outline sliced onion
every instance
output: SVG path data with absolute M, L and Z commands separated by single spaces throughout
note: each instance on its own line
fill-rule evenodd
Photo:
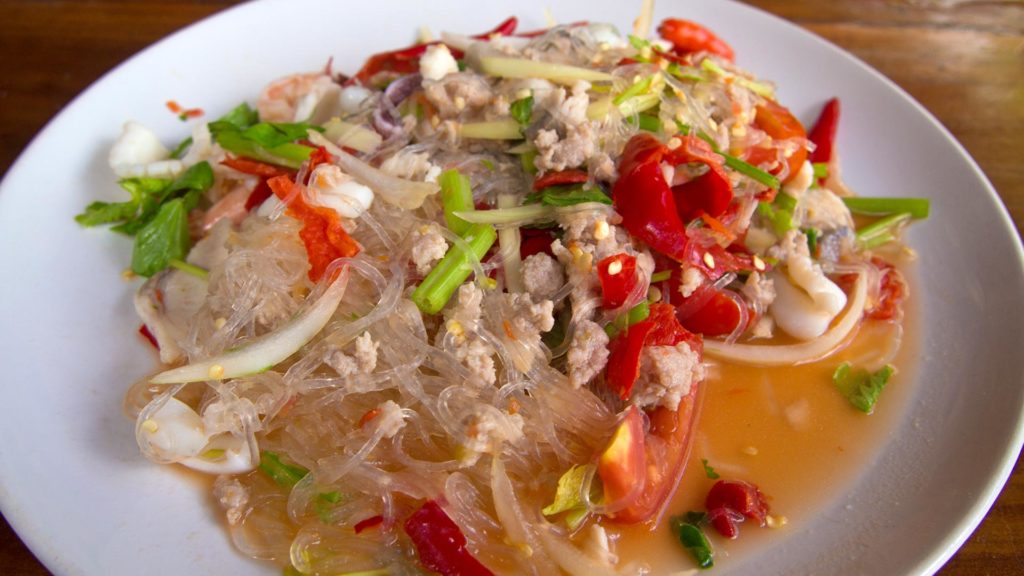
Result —
M 347 285 L 348 266 L 341 268 L 340 276 L 329 284 L 321 296 L 312 304 L 281 329 L 263 336 L 241 347 L 204 361 L 165 371 L 150 379 L 153 384 L 171 384 L 235 378 L 265 371 L 289 357 L 314 338 L 330 320 L 341 301 Z M 328 278 L 333 270 L 328 269 Z
M 417 182 L 394 177 L 348 154 L 317 131 L 311 130 L 307 133 L 312 144 L 325 147 L 330 153 L 336 157 L 336 164 L 355 179 L 368 186 L 385 201 L 404 209 L 410 210 L 419 208 L 427 196 L 436 194 L 441 188 L 435 183 Z
M 517 58 L 490 56 L 480 57 L 479 66 L 482 73 L 491 76 L 509 78 L 541 78 L 559 81 L 565 81 L 584 80 L 593 82 L 598 81 L 610 81 L 615 78 L 610 74 L 596 70 L 557 63 L 545 62 Z
M 527 289 L 524 284 L 522 270 L 522 260 L 520 252 L 521 239 L 518 227 L 511 227 L 498 230 L 498 236 L 500 251 L 502 257 L 505 281 L 510 292 L 523 292 Z M 497 203 L 499 209 L 516 207 L 516 196 L 511 194 L 498 194 Z
M 360 125 L 346 122 L 334 117 L 324 125 L 324 136 L 340 146 L 345 146 L 366 153 L 372 152 L 381 144 L 382 139 L 379 134 Z
M 783 345 L 766 345 L 732 344 L 716 340 L 704 340 L 704 352 L 710 356 L 720 359 L 749 365 L 768 366 L 781 366 L 801 364 L 821 359 L 833 353 L 849 336 L 857 326 L 862 318 L 867 298 L 867 283 L 864 273 L 859 273 L 854 287 L 852 297 L 845 313 L 833 327 L 817 339 L 797 344 Z
M 548 525 L 544 525 L 537 532 L 540 540 L 548 554 L 564 571 L 572 576 L 614 576 L 618 574 L 611 565 L 597 560 L 570 543 L 567 538 L 557 533 Z

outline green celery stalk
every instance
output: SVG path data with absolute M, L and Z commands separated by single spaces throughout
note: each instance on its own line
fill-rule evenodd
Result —
M 463 175 L 455 169 L 451 169 L 444 172 L 439 176 L 437 181 L 441 188 L 441 196 L 446 224 L 451 231 L 461 236 L 469 230 L 471 224 L 453 214 L 459 211 L 471 211 L 475 209 L 471 187 L 469 178 Z
M 616 106 L 620 106 L 627 100 L 633 97 L 647 92 L 650 88 L 653 80 L 653 76 L 649 76 L 635 82 L 621 93 L 613 99 L 612 103 Z
M 778 190 L 781 182 L 774 176 L 738 158 L 715 150 L 725 158 L 725 165 L 742 174 L 772 189 Z
M 930 210 L 930 201 L 926 198 L 889 198 L 855 197 L 846 197 L 841 199 L 850 211 L 859 214 L 876 215 L 906 213 L 916 219 L 928 218 Z
M 469 276 L 472 271 L 469 261 L 469 256 L 457 245 L 453 245 L 441 260 L 414 291 L 410 298 L 423 313 L 436 314 L 445 306 L 456 290 Z M 493 226 L 485 224 L 472 225 L 463 237 L 467 243 L 474 258 L 478 260 L 484 257 L 496 240 L 497 234 Z
M 855 235 L 864 248 L 874 248 L 896 239 L 895 233 L 898 228 L 913 218 L 910 213 L 901 213 L 888 216 L 862 228 Z

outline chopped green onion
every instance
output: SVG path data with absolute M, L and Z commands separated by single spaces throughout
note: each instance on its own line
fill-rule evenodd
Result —
M 867 197 L 843 197 L 843 202 L 851 212 L 869 215 L 879 215 L 901 213 L 906 213 L 917 219 L 927 218 L 930 211 L 930 201 L 926 198 L 889 198 Z
M 706 477 L 710 479 L 719 479 L 720 475 L 715 471 L 713 467 L 709 465 L 708 460 L 702 458 L 701 460 L 705 473 Z
M 493 172 L 495 170 L 495 166 L 493 162 L 490 160 L 485 158 L 480 160 L 481 163 L 484 167 L 486 169 Z
M 451 169 L 444 172 L 438 177 L 437 181 L 441 189 L 441 196 L 446 224 L 451 231 L 461 236 L 466 233 L 472 225 L 466 221 L 457 217 L 454 213 L 460 211 L 474 211 L 474 203 L 469 178 L 464 176 L 455 169 Z
M 716 63 L 709 59 L 704 59 L 701 63 L 701 68 L 707 71 L 725 78 L 732 78 L 734 83 L 743 87 L 765 98 L 774 99 L 774 90 L 770 85 L 754 81 L 742 76 L 734 74 L 724 69 Z
M 671 526 L 680 543 L 691 553 L 699 568 L 706 569 L 714 567 L 713 552 L 710 543 L 699 526 L 699 521 L 694 521 L 698 516 L 692 513 L 684 517 L 672 517 Z
M 544 205 L 558 207 L 570 206 L 590 202 L 611 205 L 613 200 L 598 187 L 589 187 L 584 184 L 569 184 L 549 186 L 538 192 L 533 193 L 524 198 L 524 203 L 529 204 L 539 202 Z
M 651 43 L 650 41 L 631 34 L 628 37 L 628 41 L 632 47 L 639 51 L 646 47 L 650 47 Z
M 856 236 L 858 240 L 864 248 L 869 249 L 874 248 L 895 240 L 897 230 L 906 223 L 910 221 L 912 217 L 910 213 L 901 213 L 888 216 L 862 228 L 856 232 Z
M 193 265 L 178 259 L 171 259 L 168 263 L 170 267 L 175 268 L 198 278 L 205 280 L 208 278 L 208 271 L 198 266 Z
M 309 470 L 297 465 L 284 463 L 276 453 L 265 450 L 261 452 L 261 460 L 259 465 L 259 469 L 266 474 L 279 485 L 284 488 L 288 489 L 292 488 L 309 473 Z
M 664 271 L 653 273 L 650 280 L 651 284 L 669 280 L 671 278 L 672 272 L 671 270 L 664 270 Z
M 648 76 L 635 82 L 625 90 L 614 98 L 611 102 L 616 106 L 620 106 L 629 99 L 645 93 L 650 90 L 654 76 Z
M 654 133 L 660 133 L 662 125 L 659 117 L 653 114 L 638 114 L 638 115 L 626 118 L 625 121 L 631 125 L 635 125 L 642 130 Z
M 624 314 L 621 315 L 612 322 L 606 325 L 604 329 L 609 338 L 614 338 L 622 331 L 648 318 L 650 313 L 649 304 L 648 300 L 643 300 Z
M 774 176 L 736 157 L 715 150 L 725 158 L 725 165 L 742 174 L 772 189 L 778 190 L 780 186 L 779 180 Z
M 780 193 L 776 197 L 773 203 L 760 202 L 757 208 L 758 214 L 769 221 L 772 225 L 774 232 L 780 237 L 793 228 L 794 226 L 792 219 L 793 212 L 796 206 L 796 199 L 789 195 L 784 193 Z
M 828 177 L 829 171 L 828 163 L 812 163 L 813 175 L 816 180 L 824 179 Z
M 338 491 L 332 491 L 318 494 L 318 499 L 331 504 L 337 504 L 342 498 L 342 494 Z
M 659 105 L 661 100 L 658 94 L 648 93 L 633 97 L 625 101 L 618 106 L 620 112 L 625 118 L 653 108 Z
M 411 295 L 412 300 L 423 313 L 436 314 L 446 305 L 456 290 L 469 276 L 472 271 L 468 254 L 459 245 L 452 245 L 445 256 L 429 273 Z M 490 224 L 475 224 L 469 228 L 463 238 L 468 245 L 474 259 L 481 260 L 497 239 L 497 233 Z M 460 217 L 467 213 L 463 212 L 456 215 Z
M 845 362 L 835 369 L 833 376 L 833 382 L 836 387 L 849 401 L 857 409 L 867 414 L 871 414 L 883 389 L 894 372 L 894 367 L 888 364 L 872 374 L 863 369 L 853 370 L 849 362 Z
M 802 230 L 807 238 L 807 243 L 810 255 L 814 258 L 817 252 L 818 240 L 820 233 L 816 228 L 807 228 Z

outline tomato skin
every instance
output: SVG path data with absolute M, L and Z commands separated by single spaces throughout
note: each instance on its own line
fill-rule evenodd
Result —
M 865 313 L 866 318 L 878 320 L 890 320 L 896 317 L 908 292 L 907 287 L 899 271 L 891 264 L 877 257 L 873 257 L 871 262 L 880 272 L 879 294 L 878 299 Z
M 682 399 L 677 409 L 673 411 L 663 407 L 647 412 L 651 426 L 645 439 L 645 462 L 646 466 L 644 487 L 633 503 L 612 516 L 613 521 L 626 524 L 650 522 L 652 527 L 656 525 L 675 491 L 682 476 L 689 456 L 693 426 L 696 419 L 696 407 L 698 386 L 695 382 L 690 393 Z
M 583 183 L 587 182 L 589 178 L 589 174 L 585 171 L 577 169 L 570 169 L 554 172 L 548 172 L 541 176 L 535 179 L 532 189 L 535 191 L 539 191 L 551 186 Z
M 785 140 L 793 138 L 806 138 L 806 131 L 798 119 L 786 108 L 773 101 L 769 100 L 762 105 L 756 107 L 755 126 L 763 131 L 774 140 Z M 777 150 L 773 147 L 758 147 L 748 148 L 745 154 L 745 160 L 751 164 L 758 165 L 775 162 L 777 158 Z M 786 161 L 788 172 L 783 182 L 787 182 L 793 179 L 807 158 L 807 152 L 804 146 L 800 146 Z M 783 166 L 775 166 L 768 171 L 776 175 L 781 172 Z
M 623 306 L 639 282 L 636 271 L 636 257 L 624 253 L 620 253 L 605 258 L 598 263 L 598 274 L 602 292 L 602 306 L 606 309 L 615 309 Z M 614 263 L 619 267 L 619 271 L 612 275 L 610 270 Z
M 608 445 L 599 457 L 597 471 L 602 483 L 606 505 L 615 507 L 625 502 L 630 503 L 638 496 L 637 484 L 643 485 L 646 480 L 645 453 L 645 442 L 642 417 L 639 410 L 634 405 L 627 409 L 626 416 L 616 429 Z
M 738 302 L 724 293 L 724 291 L 705 285 L 695 291 L 691 298 L 707 298 L 706 302 L 687 316 L 680 319 L 681 324 L 689 331 L 707 336 L 727 336 L 733 333 L 740 325 L 743 320 L 743 313 Z M 751 314 L 748 307 L 747 318 L 749 319 Z
M 673 346 L 685 340 L 699 351 L 700 344 L 699 338 L 689 332 L 679 324 L 674 308 L 670 304 L 659 303 L 650 305 L 648 318 L 631 326 L 610 342 L 605 381 L 607 386 L 623 400 L 628 400 L 639 374 L 642 351 L 645 346 Z
M 404 522 L 403 527 L 416 549 L 420 564 L 430 570 L 445 576 L 493 576 L 492 572 L 475 558 L 466 547 L 467 541 L 457 524 L 448 516 L 436 501 L 428 500 Z
M 659 26 L 657 31 L 661 38 L 672 43 L 674 52 L 681 54 L 703 51 L 709 52 L 720 56 L 731 62 L 734 60 L 734 51 L 728 44 L 704 26 L 691 21 L 680 19 L 665 19 Z

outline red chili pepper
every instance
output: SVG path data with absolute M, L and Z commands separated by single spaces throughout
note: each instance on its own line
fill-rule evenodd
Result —
M 456 524 L 443 510 L 436 501 L 429 500 L 406 520 L 403 527 L 415 546 L 418 553 L 420 562 L 425 568 L 439 573 L 443 576 L 493 576 L 492 572 L 471 555 L 466 548 L 466 538 Z
M 670 151 L 651 134 L 641 133 L 629 139 L 619 163 L 619 177 L 613 188 L 613 202 L 622 219 L 622 225 L 633 236 L 643 241 L 656 250 L 679 262 L 687 262 L 714 272 L 719 266 L 706 266 L 704 253 L 714 249 L 701 249 L 689 241 L 686 233 L 684 217 L 693 214 L 694 218 L 702 211 L 716 217 L 725 211 L 732 199 L 732 190 L 722 165 L 724 160 L 712 150 L 706 142 L 694 136 L 684 136 L 680 146 Z M 697 180 L 677 187 L 674 191 L 665 180 L 660 164 L 663 160 L 673 165 L 695 162 L 705 164 L 709 171 Z M 724 249 L 719 251 L 723 254 L 723 264 L 727 263 Z
M 160 347 L 155 337 L 154 336 L 145 324 L 141 324 L 138 331 L 141 335 L 149 341 L 149 342 L 155 349 L 160 350 Z
M 811 163 L 829 163 L 832 157 L 840 113 L 840 101 L 836 98 L 831 98 L 823 108 L 816 122 L 808 135 L 808 139 L 816 145 L 810 156 Z
M 622 253 L 607 257 L 598 263 L 598 274 L 602 290 L 602 306 L 607 309 L 613 309 L 621 307 L 627 300 L 638 284 L 638 278 L 636 272 L 636 257 Z M 618 269 L 613 275 L 612 270 L 613 266 Z
M 490 31 L 472 36 L 473 39 L 486 40 L 494 36 L 509 36 L 514 34 L 518 24 L 518 19 L 514 16 L 507 19 Z
M 357 424 L 357 428 L 361 428 L 371 421 L 379 415 L 381 411 L 379 408 L 373 408 L 365 413 L 360 419 Z
M 263 204 L 273 193 L 267 183 L 267 178 L 260 178 L 257 184 L 252 191 L 247 199 L 244 207 L 247 212 Z
M 668 154 L 676 165 L 692 162 L 704 163 L 709 168 L 707 172 L 691 181 L 672 187 L 680 216 L 685 223 L 700 217 L 703 212 L 713 217 L 721 216 L 728 209 L 733 197 L 732 186 L 723 166 L 724 159 L 714 152 L 708 143 L 696 137 L 687 137 L 681 146 Z
M 244 157 L 235 157 L 222 159 L 221 164 L 242 173 L 252 175 L 268 178 L 281 175 L 294 175 L 295 171 L 287 168 L 259 161 Z
M 533 187 L 534 192 L 552 186 L 569 184 L 586 183 L 590 177 L 586 171 L 575 169 L 570 169 L 554 172 L 548 172 L 534 180 Z
M 618 394 L 622 400 L 627 400 L 639 375 L 641 355 L 644 346 L 673 346 L 683 341 L 699 342 L 699 338 L 688 332 L 678 321 L 674 308 L 668 304 L 651 304 L 648 318 L 629 327 L 609 343 L 609 356 L 606 373 L 606 382 L 610 389 Z
M 720 480 L 713 485 L 706 498 L 705 505 L 708 512 L 708 520 L 723 537 L 734 538 L 738 535 L 738 523 L 742 522 L 744 518 L 756 521 L 759 526 L 764 526 L 769 509 L 768 505 L 763 495 L 755 485 L 745 482 Z
M 680 54 L 703 51 L 709 52 L 720 56 L 731 62 L 735 59 L 733 49 L 725 42 L 705 27 L 691 21 L 679 19 L 666 19 L 658 26 L 658 33 L 663 39 L 672 43 L 674 51 Z
M 439 41 L 423 43 L 392 51 L 379 53 L 370 57 L 351 79 L 367 84 L 373 76 L 381 72 L 392 72 L 398 74 L 410 74 L 418 71 L 419 65 L 419 59 L 429 46 L 442 43 Z M 502 36 L 513 34 L 518 24 L 517 17 L 510 17 L 490 31 L 472 36 L 475 39 L 485 40 L 495 35 Z M 452 55 L 457 59 L 463 56 L 461 51 L 451 49 Z
M 374 527 L 383 523 L 384 519 L 383 515 L 377 515 L 365 519 L 355 524 L 353 528 L 356 534 L 358 534 L 367 529 Z
M 318 281 L 323 275 L 330 264 L 337 258 L 354 256 L 360 251 L 359 246 L 348 234 L 341 225 L 339 215 L 332 209 L 308 205 L 304 200 L 299 186 L 286 176 L 277 176 L 267 181 L 269 186 L 276 196 L 287 204 L 287 214 L 303 222 L 303 226 L 299 234 L 306 247 L 308 258 L 311 266 L 308 275 L 313 282 Z

